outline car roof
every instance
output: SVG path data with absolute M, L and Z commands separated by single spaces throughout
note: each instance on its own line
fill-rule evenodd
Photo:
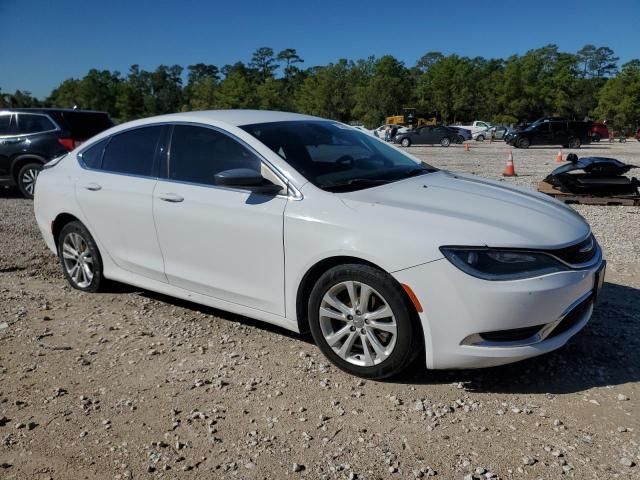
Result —
M 35 107 L 31 108 L 10 108 L 0 108 L 0 111 L 22 112 L 29 113 L 44 113 L 63 112 L 86 113 L 97 113 L 108 114 L 108 112 L 93 110 L 78 109 L 64 108 L 39 108 Z
M 316 121 L 325 119 L 308 115 L 286 112 L 275 111 L 240 109 L 230 109 L 226 110 L 215 110 L 184 112 L 153 117 L 139 120 L 142 122 L 169 121 L 213 121 L 235 126 L 241 126 L 255 124 L 275 122 L 293 121 L 312 120 Z

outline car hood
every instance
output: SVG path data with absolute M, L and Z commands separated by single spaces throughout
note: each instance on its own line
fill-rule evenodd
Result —
M 545 195 L 532 191 L 512 187 L 500 182 L 492 181 L 469 175 L 440 171 L 364 190 L 341 194 L 342 201 L 362 218 L 375 218 L 378 225 L 383 225 L 387 238 L 395 229 L 395 235 L 416 236 L 425 249 L 430 247 L 433 253 L 441 245 L 466 245 L 521 248 L 561 248 L 581 241 L 589 235 L 590 227 L 581 216 L 569 207 Z

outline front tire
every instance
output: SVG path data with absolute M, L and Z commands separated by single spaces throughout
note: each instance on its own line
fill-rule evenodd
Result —
M 530 143 L 529 139 L 525 138 L 522 138 L 518 140 L 517 145 L 518 148 L 526 149 L 529 148 L 530 144 Z
M 601 137 L 598 133 L 594 134 L 592 140 L 595 142 L 600 142 L 601 138 Z
M 476 137 L 476 141 L 483 142 L 485 139 L 484 135 L 479 135 Z
M 312 335 L 319 348 L 329 360 L 342 370 L 364 378 L 379 379 L 395 375 L 404 370 L 421 350 L 420 333 L 415 313 L 403 294 L 401 287 L 390 275 L 367 265 L 349 264 L 331 268 L 319 278 L 311 293 L 308 304 L 308 316 Z
M 449 147 L 451 142 L 451 141 L 449 137 L 445 137 L 441 139 L 440 143 L 442 147 Z
M 58 255 L 66 278 L 73 288 L 92 293 L 99 291 L 104 283 L 103 270 L 100 253 L 94 240 L 84 225 L 78 221 L 73 221 L 66 224 L 61 230 L 58 237 Z
M 404 147 L 409 147 L 411 144 L 411 140 L 408 138 L 403 138 L 401 141 L 401 145 Z
M 24 198 L 33 199 L 35 191 L 36 181 L 39 174 L 42 169 L 42 165 L 40 163 L 30 162 L 20 168 L 17 178 L 17 185 Z

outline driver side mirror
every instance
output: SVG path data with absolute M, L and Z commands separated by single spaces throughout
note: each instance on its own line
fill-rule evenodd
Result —
M 282 187 L 272 183 L 266 179 L 258 172 L 254 170 L 246 168 L 239 168 L 222 171 L 214 175 L 214 181 L 215 185 L 247 189 L 253 192 L 271 195 L 277 195 L 282 191 Z

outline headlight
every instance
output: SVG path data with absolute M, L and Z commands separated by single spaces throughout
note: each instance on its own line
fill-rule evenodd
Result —
M 440 247 L 442 252 L 446 258 L 458 268 L 468 274 L 478 278 L 494 281 L 515 280 L 535 277 L 551 273 L 568 270 L 568 267 L 547 254 L 535 252 L 499 249 L 455 247 Z

